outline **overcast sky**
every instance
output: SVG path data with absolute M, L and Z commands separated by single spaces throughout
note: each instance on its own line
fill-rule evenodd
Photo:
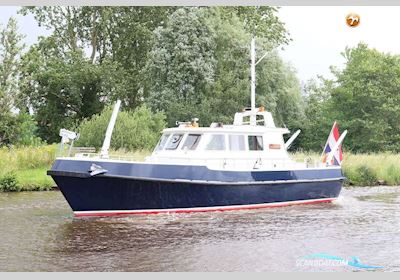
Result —
M 0 24 L 4 27 L 7 23 L 10 17 L 13 16 L 17 19 L 20 33 L 25 34 L 25 43 L 28 45 L 32 44 L 36 42 L 39 36 L 50 34 L 45 28 L 39 28 L 35 20 L 32 15 L 25 16 L 17 15 L 17 11 L 21 8 L 19 7 L 5 6 L 0 6 Z
M 399 34 L 400 20 L 400 7 L 303 7 L 299 6 L 293 7 L 286 6 L 280 8 L 279 15 L 290 33 L 293 40 L 281 53 L 284 60 L 289 61 L 296 68 L 300 81 L 305 81 L 318 75 L 330 77 L 329 66 L 334 65 L 339 67 L 343 66 L 344 60 L 340 54 L 347 46 L 355 46 L 361 41 L 381 51 L 400 54 L 400 38 Z M 38 36 L 49 34 L 44 28 L 39 28 L 32 16 L 23 17 L 16 15 L 20 28 L 20 32 L 26 35 L 25 41 L 28 45 L 36 42 Z M 19 8 L 3 6 L 0 10 L 0 23 L 5 25 L 11 15 L 15 15 Z M 349 12 L 354 12 L 360 15 L 361 21 L 359 27 L 351 28 L 346 25 L 345 18 Z
M 399 35 L 400 19 L 400 7 L 394 7 L 281 7 L 279 14 L 282 21 L 285 22 L 293 40 L 281 54 L 285 60 L 290 61 L 297 70 L 299 78 L 304 81 L 314 77 L 320 74 L 326 77 L 330 76 L 329 65 L 343 66 L 344 60 L 340 54 L 344 50 L 346 46 L 356 46 L 360 41 L 364 42 L 380 51 L 396 54 L 400 54 L 400 39 Z M 348 27 L 345 20 L 346 16 L 351 12 L 356 12 L 360 17 L 360 25 L 354 28 Z

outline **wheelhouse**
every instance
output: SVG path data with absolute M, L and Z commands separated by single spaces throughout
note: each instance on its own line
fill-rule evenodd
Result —
M 217 151 L 238 152 L 264 152 L 270 150 L 283 150 L 284 146 L 282 134 L 274 135 L 276 137 L 268 137 L 268 133 L 270 136 L 274 133 L 247 132 L 223 131 L 208 131 L 203 129 L 198 131 L 165 131 L 154 150 L 154 153 L 167 152 L 174 153 L 182 151 L 187 152 L 213 152 Z
M 288 154 L 285 145 L 283 135 L 290 132 L 285 128 L 276 128 L 270 113 L 259 109 L 255 112 L 244 111 L 236 114 L 233 125 L 224 125 L 220 123 L 214 123 L 209 127 L 199 127 L 196 122 L 178 123 L 178 127 L 165 129 L 151 156 L 146 159 L 150 162 L 155 162 L 169 164 L 194 164 L 205 165 L 216 168 L 237 168 L 252 169 L 256 166 L 262 167 L 266 167 L 272 164 L 276 167 L 283 164 L 293 163 Z M 255 121 L 255 125 L 251 123 L 251 116 L 256 116 Z

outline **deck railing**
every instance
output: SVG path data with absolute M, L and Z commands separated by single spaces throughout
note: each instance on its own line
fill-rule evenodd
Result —
M 275 159 L 271 160 L 248 158 L 227 157 L 215 159 L 199 158 L 187 158 L 171 157 L 167 162 L 172 163 L 180 163 L 200 165 L 205 165 L 211 168 L 222 169 L 238 169 L 251 167 L 255 170 L 268 168 L 269 169 L 284 169 L 301 167 L 304 168 L 312 168 L 323 167 L 323 164 L 319 161 L 310 157 L 306 157 L 303 162 L 299 161 L 292 161 L 288 159 Z M 96 148 L 92 147 L 74 147 L 71 149 L 65 145 L 63 151 L 60 150 L 56 157 L 67 157 L 84 158 L 101 159 L 100 152 L 96 151 Z M 107 159 L 126 161 L 143 161 L 146 155 L 147 154 L 121 154 L 110 152 Z M 158 162 L 166 162 L 164 157 Z

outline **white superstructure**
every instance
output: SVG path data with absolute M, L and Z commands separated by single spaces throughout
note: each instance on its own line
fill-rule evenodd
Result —
M 146 160 L 146 162 L 169 164 L 205 165 L 212 169 L 237 170 L 251 170 L 256 169 L 265 170 L 294 169 L 307 167 L 307 163 L 299 163 L 292 160 L 289 155 L 286 149 L 283 135 L 289 133 L 289 130 L 285 128 L 277 128 L 274 123 L 270 112 L 266 112 L 262 107 L 252 110 L 236 113 L 233 125 L 225 125 L 218 123 L 214 123 L 209 127 L 198 127 L 197 122 L 185 123 L 180 124 L 179 127 L 164 129 L 163 134 L 158 144 L 151 155 Z M 258 121 L 256 125 L 252 125 L 248 122 L 250 118 L 254 118 Z

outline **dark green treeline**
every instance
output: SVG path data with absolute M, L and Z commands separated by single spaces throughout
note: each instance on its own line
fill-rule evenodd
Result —
M 176 120 L 185 121 L 198 116 L 202 125 L 208 125 L 213 121 L 232 122 L 234 113 L 250 104 L 249 62 L 249 45 L 251 37 L 257 37 L 257 54 L 269 53 L 257 67 L 257 104 L 265 106 L 273 115 L 278 125 L 288 127 L 293 131 L 299 128 L 303 130 L 295 146 L 308 150 L 320 150 L 335 119 L 343 129 L 349 129 L 346 147 L 351 150 L 364 152 L 382 150 L 400 151 L 398 140 L 400 135 L 399 116 L 399 59 L 397 55 L 383 54 L 362 44 L 343 53 L 347 62 L 343 70 L 332 69 L 335 79 L 311 81 L 301 88 L 293 68 L 279 57 L 277 50 L 290 43 L 290 36 L 278 16 L 279 9 L 271 7 L 215 7 L 209 8 L 189 7 L 25 7 L 18 12 L 24 15 L 32 14 L 39 25 L 51 30 L 51 34 L 28 48 L 22 44 L 23 36 L 17 32 L 17 23 L 13 18 L 2 28 L 0 36 L 0 145 L 35 145 L 44 141 L 50 143 L 59 141 L 58 130 L 62 128 L 83 130 L 92 135 L 99 129 L 96 120 L 106 119 L 92 116 L 108 112 L 108 107 L 117 99 L 123 100 L 123 110 L 133 116 L 141 116 L 123 122 L 132 131 L 144 131 L 149 141 L 129 143 L 121 148 L 148 148 L 158 137 L 159 130 L 164 126 L 174 126 Z M 128 141 L 130 137 L 120 128 L 116 139 Z M 152 111 L 157 117 L 145 127 L 140 122 L 151 119 Z M 86 145 L 99 145 L 82 138 Z

